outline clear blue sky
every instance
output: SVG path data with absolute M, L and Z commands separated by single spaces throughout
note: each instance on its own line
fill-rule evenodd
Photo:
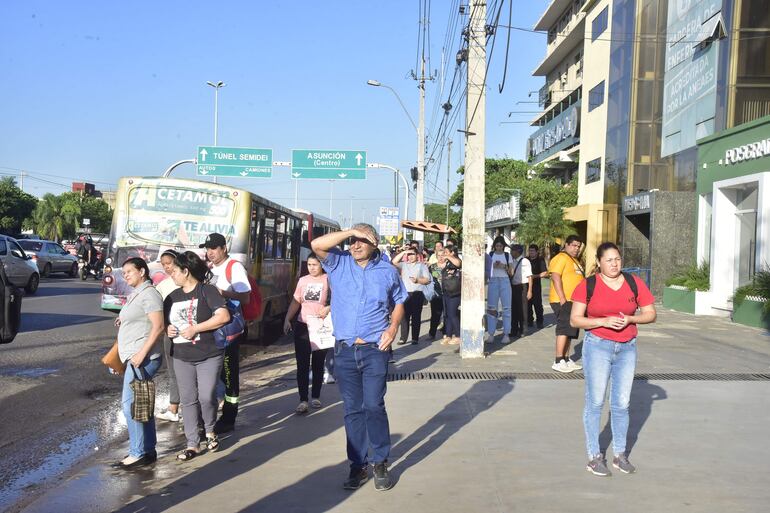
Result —
M 94 182 L 99 189 L 110 190 L 122 175 L 160 175 L 172 162 L 194 157 L 197 145 L 213 144 L 213 89 L 205 81 L 223 81 L 227 84 L 219 94 L 219 146 L 273 148 L 275 160 L 289 161 L 291 148 L 368 150 L 368 162 L 382 162 L 407 172 L 416 162 L 416 134 L 394 96 L 386 89 L 366 86 L 367 79 L 376 79 L 396 89 L 416 122 L 418 113 L 418 89 L 408 73 L 417 65 L 418 0 L 257 2 L 253 1 L 135 1 L 129 2 L 4 0 L 0 9 L 0 174 L 14 174 L 26 170 L 25 191 L 38 195 L 63 192 L 73 180 Z M 507 116 L 509 110 L 536 111 L 537 104 L 515 104 L 545 82 L 529 73 L 545 55 L 545 35 L 512 30 L 506 89 L 500 94 L 507 30 L 499 29 L 487 81 L 487 156 L 523 157 L 526 138 L 533 130 L 526 124 L 499 124 L 503 121 L 531 119 L 531 114 Z M 429 137 L 434 137 L 440 119 L 432 117 L 436 101 L 446 101 L 465 15 L 448 35 L 451 8 L 457 0 L 432 0 L 430 23 L 430 67 L 440 71 L 437 80 L 427 85 L 426 122 Z M 335 182 L 333 216 L 349 216 L 352 202 L 353 217 L 371 222 L 378 206 L 393 204 L 393 175 L 383 170 L 369 170 L 367 181 Z M 287 168 L 274 168 L 272 179 L 222 179 L 223 183 L 246 188 L 287 206 L 293 205 L 294 187 Z M 299 205 L 329 215 L 329 181 L 304 181 L 299 183 Z M 545 0 L 509 0 L 514 2 L 513 26 L 531 27 L 549 2 Z M 445 202 L 447 162 L 442 154 L 440 168 L 428 167 L 426 200 Z M 457 184 L 456 168 L 462 164 L 462 115 L 453 125 L 451 191 Z M 447 42 L 448 75 L 440 97 L 442 48 Z M 176 169 L 176 176 L 192 177 L 195 169 L 190 165 Z M 507 25 L 507 0 L 500 21 Z M 464 101 L 454 109 L 465 109 Z

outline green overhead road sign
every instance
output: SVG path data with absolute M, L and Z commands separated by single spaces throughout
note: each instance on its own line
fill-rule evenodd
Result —
M 272 149 L 238 148 L 206 146 L 199 146 L 197 150 L 197 175 L 208 176 L 222 176 L 252 178 L 270 178 L 272 174 Z
M 366 151 L 354 150 L 292 150 L 292 178 L 299 179 L 320 179 L 335 180 L 366 179 Z

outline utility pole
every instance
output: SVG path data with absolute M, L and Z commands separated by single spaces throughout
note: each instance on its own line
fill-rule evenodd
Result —
M 20 187 L 19 187 L 22 192 L 24 191 L 24 177 L 25 173 L 22 169 L 22 171 L 20 171 Z
M 447 143 L 447 172 L 446 195 L 446 225 L 449 226 L 449 209 L 450 187 L 450 178 L 451 156 L 451 150 L 452 140 L 448 138 Z
M 329 218 L 333 220 L 333 185 L 334 181 L 329 179 L 330 187 L 329 210 Z
M 485 288 L 484 284 L 485 262 L 484 256 L 485 246 L 484 232 L 485 210 L 485 86 L 484 81 L 486 73 L 486 0 L 471 0 L 468 43 L 466 117 L 465 167 L 463 209 L 463 274 L 461 322 L 461 358 L 484 358 L 483 326 L 482 319 L 485 313 Z
M 418 132 L 417 136 L 418 140 L 416 199 L 416 209 L 415 216 L 417 221 L 424 221 L 424 189 L 425 167 L 425 105 L 425 60 L 423 56 L 421 60 L 421 67 L 419 79 L 419 111 Z M 421 231 L 416 231 L 414 238 L 422 243 L 425 234 Z

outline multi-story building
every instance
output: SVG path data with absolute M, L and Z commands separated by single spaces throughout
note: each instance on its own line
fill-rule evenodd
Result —
M 770 45 L 768 17 L 770 0 L 589 0 L 582 3 L 575 17 L 583 28 L 581 79 L 580 125 L 580 150 L 578 154 L 579 204 L 567 212 L 587 241 L 586 264 L 592 266 L 596 246 L 604 239 L 619 242 L 626 266 L 646 270 L 654 292 L 660 293 L 667 276 L 695 259 L 698 203 L 710 201 L 708 197 L 696 197 L 696 184 L 699 172 L 697 140 L 770 113 Z M 552 1 L 543 17 L 555 9 L 561 9 L 568 2 Z
M 536 24 L 533 29 L 548 32 L 546 56 L 531 74 L 545 77 L 545 85 L 539 90 L 539 105 L 543 110 L 531 121 L 531 125 L 538 128 L 527 141 L 527 160 L 533 164 L 544 163 L 545 173 L 567 183 L 577 171 L 580 148 L 580 111 L 584 68 L 583 56 L 585 13 L 580 10 L 587 0 L 553 0 Z

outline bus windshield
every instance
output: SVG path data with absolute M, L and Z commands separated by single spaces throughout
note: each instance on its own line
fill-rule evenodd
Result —
M 128 196 L 128 213 L 126 227 L 127 234 L 138 240 L 161 245 L 194 247 L 203 242 L 208 234 L 215 232 L 230 238 L 234 232 L 235 201 L 230 196 L 230 192 L 225 190 L 205 190 L 160 184 L 142 184 L 131 189 Z

